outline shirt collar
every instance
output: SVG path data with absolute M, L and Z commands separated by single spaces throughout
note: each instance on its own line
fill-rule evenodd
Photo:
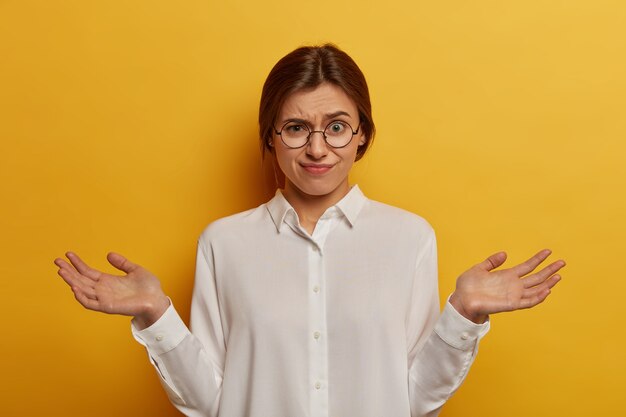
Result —
M 323 216 L 331 215 L 338 210 L 353 228 L 357 218 L 367 199 L 358 186 L 354 185 L 346 195 L 334 206 L 327 209 Z M 297 217 L 295 211 L 283 195 L 280 189 L 277 189 L 275 196 L 266 204 L 269 213 L 279 233 L 288 213 L 292 212 L 295 217 Z

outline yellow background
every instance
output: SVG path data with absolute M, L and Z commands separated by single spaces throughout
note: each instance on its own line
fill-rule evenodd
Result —
M 492 329 L 465 384 L 445 408 L 442 416 L 579 416 L 624 415 L 625 278 L 623 269 L 626 201 L 626 5 L 621 0 L 353 1 L 95 1 L 0 0 L 1 278 L 1 416 L 175 416 L 144 353 L 130 335 L 128 318 L 107 316 L 83 310 L 57 275 L 52 260 L 71 248 L 98 268 L 106 268 L 105 252 L 116 249 L 155 272 L 185 318 L 188 314 L 197 236 L 209 221 L 262 203 L 272 192 L 268 166 L 262 166 L 258 151 L 256 113 L 263 79 L 278 58 L 302 44 L 333 41 L 354 57 L 369 80 L 378 132 L 372 151 L 356 166 L 353 178 L 370 197 L 419 213 L 430 221 L 439 235 L 441 300 L 453 289 L 456 275 L 494 251 L 506 249 L 515 263 L 546 246 L 568 261 L 563 280 L 547 303 L 537 309 L 492 317 Z

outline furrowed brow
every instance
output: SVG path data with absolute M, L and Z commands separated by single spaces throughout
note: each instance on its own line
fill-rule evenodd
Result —
M 339 116 L 346 116 L 350 117 L 352 116 L 348 113 L 344 111 L 340 110 L 332 113 L 329 113 L 325 115 L 326 119 L 331 119 L 335 118 Z
M 300 118 L 287 118 L 281 122 L 284 124 L 286 123 L 293 122 L 300 123 L 308 125 L 310 124 L 308 120 Z
M 340 116 L 343 116 L 352 117 L 348 112 L 341 110 L 325 114 L 324 116 L 325 120 L 334 119 Z M 295 117 L 289 117 L 281 121 L 282 125 L 283 124 L 290 122 L 302 123 L 308 125 L 308 126 L 312 125 L 311 121 L 306 119 Z

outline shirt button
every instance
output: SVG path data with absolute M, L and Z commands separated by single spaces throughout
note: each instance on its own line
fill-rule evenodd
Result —
M 316 382 L 315 384 L 315 388 L 319 390 L 321 388 L 321 384 L 320 382 Z
M 315 339 L 319 339 L 321 334 L 320 333 L 319 331 L 315 331 L 313 335 Z
M 162 335 L 157 335 L 156 337 L 156 341 L 159 342 L 163 340 L 164 336 Z
M 462 340 L 468 340 L 469 336 L 470 335 L 466 332 L 463 332 L 460 337 L 461 337 Z
M 321 288 L 317 285 L 316 284 L 313 288 L 313 290 L 315 293 L 319 293 L 320 289 Z

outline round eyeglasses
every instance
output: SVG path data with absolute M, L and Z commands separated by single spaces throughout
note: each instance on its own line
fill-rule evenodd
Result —
M 342 148 L 348 145 L 351 141 L 353 136 L 358 133 L 360 126 L 360 122 L 355 132 L 347 122 L 336 120 L 329 123 L 324 130 L 311 130 L 307 124 L 301 121 L 289 121 L 285 123 L 279 132 L 274 128 L 276 134 L 280 136 L 283 143 L 286 147 L 293 149 L 301 148 L 308 144 L 312 135 L 317 132 L 321 133 L 326 143 L 333 148 Z

